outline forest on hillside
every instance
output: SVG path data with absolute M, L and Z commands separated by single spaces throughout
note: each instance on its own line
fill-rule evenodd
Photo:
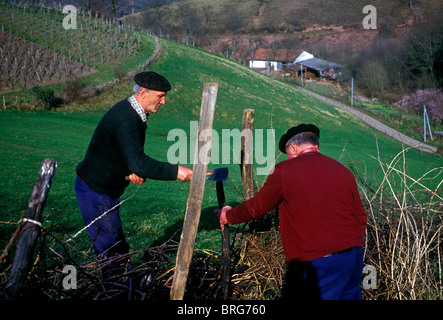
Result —
M 365 90 L 367 95 L 389 98 L 389 94 L 401 95 L 418 89 L 443 87 L 443 3 L 432 8 L 424 1 L 390 1 L 390 6 L 380 3 L 378 13 L 376 35 L 367 38 L 371 40 L 354 44 L 352 36 L 346 40 L 338 39 L 336 43 L 326 47 L 322 42 L 327 36 L 318 37 L 311 41 L 304 40 L 304 34 L 312 34 L 309 28 L 313 25 L 330 26 L 317 32 L 334 34 L 350 31 L 357 33 L 371 32 L 362 28 L 361 23 L 365 15 L 360 11 L 364 6 L 364 1 L 342 1 L 337 8 L 337 1 L 311 1 L 309 7 L 286 7 L 290 14 L 282 15 L 265 0 L 257 1 L 230 1 L 235 4 L 221 7 L 216 2 L 200 1 L 180 1 L 172 5 L 156 4 L 138 14 L 136 20 L 133 16 L 124 20 L 130 20 L 153 33 L 187 44 L 201 47 L 207 50 L 228 55 L 237 60 L 245 60 L 252 51 L 259 47 L 294 49 L 312 48 L 314 56 L 338 62 L 345 66 L 342 81 L 349 81 L 351 77 L 355 78 L 358 86 Z M 334 31 L 333 26 L 345 26 L 339 31 Z M 289 1 L 290 3 L 302 3 L 307 1 Z M 223 36 L 222 44 L 215 42 Z M 270 42 L 269 34 L 276 35 Z M 244 3 L 252 3 L 246 9 Z M 288 1 L 273 1 L 285 4 Z
M 347 84 L 354 78 L 356 86 L 368 96 L 391 102 L 397 101 L 403 96 L 421 89 L 432 89 L 441 90 L 443 86 L 443 3 L 438 0 L 398 0 L 388 1 L 376 0 L 371 2 L 377 10 L 377 28 L 373 30 L 366 30 L 361 26 L 365 15 L 361 10 L 368 2 L 364 0 L 349 0 L 337 1 L 315 0 L 155 0 L 132 1 L 112 0 L 71 0 L 80 8 L 113 16 L 150 33 L 182 43 L 198 47 L 243 62 L 258 48 L 301 50 L 307 50 L 319 58 L 336 62 L 344 66 L 340 81 Z

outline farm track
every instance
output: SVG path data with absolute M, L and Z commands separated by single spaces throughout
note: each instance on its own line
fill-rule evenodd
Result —
M 406 145 L 413 147 L 421 151 L 432 153 L 437 153 L 437 148 L 421 142 L 409 137 L 386 125 L 366 114 L 346 105 L 325 97 L 321 95 L 308 90 L 304 88 L 298 87 L 302 91 L 314 97 L 327 103 L 343 109 L 358 117 L 367 124 L 378 131 L 382 132 Z

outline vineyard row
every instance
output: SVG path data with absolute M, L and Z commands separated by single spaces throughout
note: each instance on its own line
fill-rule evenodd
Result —
M 59 9 L 23 4 L 12 4 L 0 3 L 0 21 L 2 21 L 0 39 L 0 56 L 2 60 L 0 67 L 1 76 L 0 83 L 0 89 L 14 89 L 52 82 L 62 81 L 67 78 L 82 77 L 92 72 L 102 64 L 115 64 L 119 59 L 134 55 L 140 48 L 140 36 L 138 32 L 126 25 L 104 17 L 91 17 L 90 12 L 81 11 L 77 17 L 78 28 L 68 30 L 63 27 L 64 14 Z

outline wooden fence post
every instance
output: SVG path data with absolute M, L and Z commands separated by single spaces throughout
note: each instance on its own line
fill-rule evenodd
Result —
M 32 257 L 35 244 L 41 232 L 41 222 L 42 214 L 53 178 L 57 167 L 57 161 L 50 159 L 44 159 L 39 172 L 36 184 L 35 184 L 28 202 L 28 209 L 22 220 L 22 231 L 17 244 L 17 248 L 10 274 L 9 279 L 4 288 L 3 292 L 5 299 L 16 299 L 18 298 L 32 263 Z
M 241 175 L 244 194 L 244 199 L 247 200 L 253 197 L 255 193 L 254 190 L 254 185 L 252 163 L 253 156 L 252 152 L 253 136 L 252 132 L 254 124 L 254 109 L 244 109 L 243 112 L 241 128 L 242 135 L 241 140 Z
M 182 300 L 184 295 L 190 265 L 193 253 L 195 241 L 199 223 L 204 192 L 205 183 L 210 151 L 212 142 L 212 127 L 218 88 L 217 83 L 209 83 L 204 86 L 198 131 L 194 159 L 193 173 L 186 210 L 180 242 L 177 254 L 175 271 L 170 296 L 171 300 Z M 204 129 L 204 135 L 206 139 L 200 137 Z

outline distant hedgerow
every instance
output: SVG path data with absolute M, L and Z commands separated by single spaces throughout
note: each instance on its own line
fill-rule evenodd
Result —
M 426 106 L 427 112 L 430 119 L 432 121 L 439 124 L 443 123 L 443 91 L 439 89 L 424 89 L 422 90 L 418 90 L 411 94 L 404 95 L 401 100 L 397 101 L 393 106 L 397 108 L 417 114 L 423 114 L 424 106 Z

